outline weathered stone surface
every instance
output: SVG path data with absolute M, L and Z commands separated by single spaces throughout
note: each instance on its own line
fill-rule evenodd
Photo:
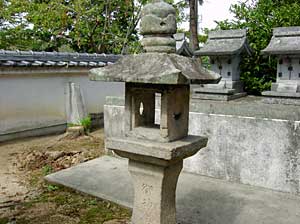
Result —
M 172 6 L 161 0 L 153 0 L 142 9 L 141 28 L 141 33 L 144 37 L 142 43 L 147 54 L 131 55 L 124 57 L 115 65 L 102 69 L 91 70 L 90 75 L 91 80 L 100 81 L 121 81 L 126 82 L 125 89 L 125 117 L 124 122 L 125 136 L 109 138 L 106 139 L 106 148 L 114 151 L 117 155 L 129 159 L 129 170 L 132 176 L 135 189 L 135 196 L 132 220 L 132 224 L 176 224 L 175 194 L 178 177 L 182 167 L 183 159 L 193 155 L 207 144 L 207 138 L 192 136 L 187 136 L 189 111 L 190 83 L 214 83 L 220 81 L 220 76 L 201 67 L 200 63 L 196 60 L 169 53 L 175 53 L 176 45 L 172 35 L 176 33 L 176 11 Z M 155 97 L 161 94 L 161 107 L 160 128 L 155 123 Z
M 190 86 L 182 86 L 178 88 L 174 88 L 170 89 L 161 95 L 161 105 L 160 130 L 163 137 L 169 141 L 173 141 L 184 138 L 188 135 L 189 111 L 190 90 Z
M 126 104 L 125 123 L 126 135 L 137 138 L 161 142 L 171 142 L 186 137 L 188 132 L 188 117 L 190 90 L 188 85 L 182 85 L 178 86 L 174 85 L 166 86 L 168 85 L 144 85 L 142 84 L 126 83 Z M 155 125 L 154 121 L 155 117 L 155 95 L 160 94 L 160 98 L 162 102 L 160 106 L 162 111 L 161 116 L 161 126 Z
M 141 34 L 143 35 L 164 34 L 172 34 L 176 33 L 177 28 L 176 19 L 176 12 L 174 8 L 170 5 L 166 3 L 163 1 L 151 1 L 153 2 L 148 4 L 142 9 L 141 28 Z
M 150 34 L 172 34 L 176 32 L 176 16 L 172 14 L 170 14 L 165 18 L 160 18 L 154 15 L 146 15 L 141 22 L 141 34 L 145 35 Z
M 64 136 L 64 139 L 74 139 L 80 136 L 83 136 L 85 134 L 84 129 L 82 126 L 75 126 L 73 127 L 68 127 L 66 132 Z
M 202 68 L 197 59 L 188 58 L 174 54 L 158 53 L 144 53 L 146 54 L 131 55 L 121 58 L 116 64 L 107 66 L 108 67 L 94 69 L 90 70 L 90 79 L 96 81 L 108 81 L 131 82 L 141 83 L 162 84 L 168 84 L 172 85 L 177 84 L 197 84 L 216 83 L 221 79 L 220 75 L 212 71 Z
M 245 96 L 246 95 L 243 90 L 243 86 L 240 80 L 240 70 L 241 54 L 244 53 L 250 54 L 251 50 L 247 43 L 247 30 L 221 30 L 209 33 L 209 37 L 208 41 L 203 48 L 196 52 L 195 51 L 195 55 L 205 56 L 209 56 L 210 60 L 211 70 L 221 75 L 223 80 L 217 85 L 204 85 L 199 88 L 194 92 L 194 96 L 201 99 L 224 100 L 230 100 Z M 230 96 L 223 96 L 226 95 L 233 95 L 231 94 L 236 93 L 234 97 Z M 223 92 L 219 92 L 222 87 Z M 226 94 L 226 89 L 228 91 Z
M 180 55 L 188 57 L 192 57 L 194 54 L 193 50 L 190 47 L 185 35 L 185 33 L 177 33 L 173 35 L 175 40 L 176 40 L 176 53 Z
M 239 54 L 243 51 L 250 53 L 251 51 L 247 43 L 247 31 L 245 30 L 220 30 L 218 31 L 213 31 L 209 33 L 209 38 L 205 46 L 198 51 L 195 52 L 195 55 L 204 56 L 211 56 L 230 55 L 234 55 Z
M 192 158 L 187 160 L 184 164 L 184 168 L 186 171 L 254 186 L 258 186 L 270 189 L 292 193 L 299 194 L 300 188 L 298 177 L 300 175 L 298 167 L 299 153 L 298 154 L 300 134 L 299 130 L 300 112 L 300 107 L 293 105 L 271 104 L 266 104 L 262 102 L 263 97 L 245 97 L 234 101 L 224 102 L 220 101 L 200 100 L 191 100 L 190 107 L 189 134 L 200 135 L 209 137 L 208 145 Z M 109 130 L 105 130 L 107 137 L 112 138 L 116 134 L 120 136 L 124 136 L 124 132 L 122 114 L 124 110 L 124 98 L 119 99 L 113 98 L 113 100 L 107 100 L 105 108 L 106 113 L 105 122 L 106 126 L 118 125 L 119 129 L 112 132 Z M 157 118 L 159 118 L 160 111 L 156 108 Z M 159 125 L 159 119 L 155 122 Z M 115 115 L 110 118 L 111 114 Z
M 176 15 L 176 9 L 162 0 L 151 0 L 149 4 L 145 5 L 142 10 L 142 17 L 146 16 L 147 15 L 154 15 L 160 18 L 164 18 L 171 14 Z
M 152 1 L 148 4 L 142 9 L 142 14 L 140 26 L 141 34 L 145 36 L 141 42 L 143 47 L 146 52 L 155 52 L 176 53 L 176 44 L 174 39 L 173 39 L 172 35 L 176 33 L 177 28 L 176 19 L 176 13 L 175 8 L 163 1 L 158 0 Z
M 290 92 L 274 91 L 268 91 L 261 93 L 265 96 L 271 96 L 285 98 L 289 98 L 300 99 L 300 92 L 296 92 L 292 93 Z
M 200 87 L 196 86 L 192 89 L 192 98 L 197 99 L 211 100 L 226 101 L 235 100 L 242 97 L 244 97 L 248 94 L 245 92 L 243 92 L 243 83 L 240 81 L 232 81 L 222 80 L 217 84 L 212 84 L 200 85 Z
M 207 142 L 207 138 L 203 137 L 195 136 L 189 136 L 185 138 L 177 141 L 165 143 L 156 142 L 144 140 L 141 140 L 133 138 L 126 137 L 120 138 L 111 137 L 107 138 L 106 143 L 106 148 L 117 151 L 121 151 L 133 154 L 133 156 L 137 155 L 144 156 L 140 158 L 145 162 L 151 163 L 147 160 L 150 160 L 149 157 L 155 158 L 159 160 L 172 161 L 178 161 L 193 155 L 197 152 L 202 148 L 206 146 Z
M 210 92 L 205 92 L 203 91 L 195 93 L 192 96 L 193 99 L 208 100 L 223 101 L 227 101 L 236 100 L 243 97 L 247 96 L 247 93 L 243 92 L 241 93 L 237 93 L 229 94 L 228 92 L 226 93 L 220 93 L 222 92 L 215 93 L 217 92 L 213 90 Z
M 159 37 L 153 36 L 155 37 L 148 37 L 141 40 L 141 42 L 143 46 L 150 46 L 148 45 L 155 46 L 168 46 L 173 47 L 177 44 L 176 43 L 175 39 L 171 38 L 172 37 L 167 38 L 163 37 Z
M 300 54 L 300 28 L 299 26 L 297 27 L 287 27 L 275 28 L 273 32 L 273 36 L 270 43 L 269 44 L 266 49 L 265 49 L 261 52 L 265 54 L 280 55 Z
M 129 171 L 133 179 L 135 192 L 134 199 L 134 205 L 132 219 L 132 223 L 137 224 L 151 224 L 155 223 L 160 224 L 176 224 L 176 207 L 175 203 L 176 199 L 176 190 L 178 177 L 182 169 L 182 160 L 175 164 L 166 167 L 162 166 L 157 166 L 129 160 Z
M 268 103 L 290 103 L 294 100 L 284 99 L 289 97 L 293 99 L 299 98 L 300 88 L 300 66 L 299 62 L 300 58 L 300 27 L 284 27 L 280 28 L 275 28 L 273 32 L 273 36 L 267 48 L 262 51 L 262 54 L 277 55 L 277 76 L 276 83 L 273 83 L 272 86 L 271 91 L 261 93 L 265 96 L 280 98 L 282 100 L 275 100 L 273 99 L 265 101 Z
M 147 37 L 142 39 L 141 43 L 144 48 L 145 51 L 148 52 L 171 53 L 175 53 L 176 50 L 175 45 L 176 47 L 176 42 L 173 38 L 169 37 L 157 37 L 153 36 L 155 37 Z
M 200 85 L 200 87 L 195 85 L 191 88 L 193 88 L 193 92 L 201 92 L 222 93 L 231 94 L 238 93 L 243 91 L 243 83 L 240 81 L 233 81 L 223 80 L 223 79 L 217 84 L 212 84 Z
M 267 96 L 268 94 L 272 97 L 265 97 L 263 100 L 264 103 L 271 104 L 276 104 L 293 105 L 300 106 L 300 94 L 297 94 L 297 97 L 291 97 L 289 93 L 289 97 L 283 96 L 287 94 L 280 96 L 282 94 L 278 94 L 278 92 L 274 92 L 270 91 L 268 92 L 263 92 L 263 95 Z M 273 96 L 276 95 L 276 97 Z
M 66 105 L 67 123 L 72 124 L 76 124 L 80 125 L 80 121 L 88 116 L 87 109 L 83 96 L 81 92 L 80 85 L 78 84 L 73 83 L 69 83 L 68 87 L 68 91 L 66 95 L 66 101 L 67 101 Z

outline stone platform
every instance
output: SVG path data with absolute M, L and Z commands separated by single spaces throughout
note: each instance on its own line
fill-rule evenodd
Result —
M 177 191 L 177 209 L 178 223 L 183 224 L 284 224 L 293 224 L 300 223 L 300 197 L 290 195 L 244 185 L 236 184 L 184 172 L 180 176 Z M 59 172 L 46 177 L 47 181 L 66 186 L 119 204 L 131 208 L 133 201 L 133 188 L 130 176 L 127 167 L 127 160 L 105 156 Z

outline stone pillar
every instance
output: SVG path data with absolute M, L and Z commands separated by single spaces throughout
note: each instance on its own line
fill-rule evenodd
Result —
M 80 124 L 80 121 L 84 118 L 88 116 L 87 110 L 86 107 L 82 93 L 79 84 L 76 84 L 72 82 L 68 83 L 68 88 L 66 96 L 66 101 L 67 101 L 66 105 L 67 121 L 68 124 Z
M 176 188 L 179 175 L 182 169 L 183 164 L 182 159 L 180 162 L 166 166 L 159 166 L 148 163 L 140 162 L 132 160 L 129 160 L 129 170 L 133 179 L 135 193 L 133 213 L 132 220 L 132 224 L 176 224 Z

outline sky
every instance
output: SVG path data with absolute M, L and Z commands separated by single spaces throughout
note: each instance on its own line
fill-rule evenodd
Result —
M 199 14 L 202 18 L 202 22 L 199 24 L 200 28 L 211 28 L 209 29 L 215 28 L 217 24 L 213 21 L 219 21 L 227 19 L 232 19 L 233 17 L 229 10 L 231 4 L 237 3 L 240 0 L 204 0 L 204 2 L 202 6 L 200 6 L 199 10 Z M 188 23 L 184 23 L 181 27 L 185 29 L 188 29 Z

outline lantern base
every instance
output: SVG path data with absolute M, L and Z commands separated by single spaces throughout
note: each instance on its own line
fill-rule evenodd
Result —
M 108 138 L 106 141 L 106 147 L 113 150 L 118 155 L 129 159 L 129 170 L 133 180 L 135 192 L 133 213 L 132 220 L 132 224 L 176 224 L 176 189 L 178 178 L 183 166 L 183 159 L 191 156 L 207 145 L 207 138 L 196 136 L 186 136 L 188 137 L 176 141 L 164 143 L 129 137 L 117 138 Z

